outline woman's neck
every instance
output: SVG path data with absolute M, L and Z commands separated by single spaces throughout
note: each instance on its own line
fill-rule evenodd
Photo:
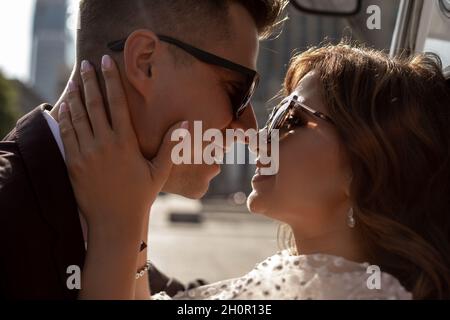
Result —
M 367 262 L 367 257 L 365 251 L 362 247 L 360 238 L 356 229 L 347 228 L 350 230 L 335 230 L 321 234 L 315 237 L 305 238 L 293 229 L 297 251 L 298 255 L 306 255 L 319 253 L 342 257 L 350 261 L 361 262 Z
M 358 262 L 368 262 L 368 258 L 367 254 L 358 224 L 353 228 L 349 227 L 345 218 L 347 214 L 350 204 L 343 202 L 333 208 L 334 214 L 326 214 L 319 212 L 311 213 L 307 216 L 316 217 L 328 217 L 321 220 L 311 221 L 308 223 L 290 224 L 295 240 L 297 253 L 301 255 L 315 254 L 319 253 L 342 257 L 348 260 Z

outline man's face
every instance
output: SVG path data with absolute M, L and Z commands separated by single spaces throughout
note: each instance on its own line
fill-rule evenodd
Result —
M 148 92 L 139 98 L 128 89 L 131 114 L 143 154 L 149 159 L 154 157 L 167 130 L 174 123 L 185 120 L 190 121 L 192 140 L 202 138 L 193 136 L 193 121 L 202 121 L 203 132 L 212 128 L 221 130 L 223 134 L 227 128 L 242 129 L 256 128 L 256 120 L 251 105 L 238 120 L 234 119 L 230 96 L 233 92 L 233 88 L 242 78 L 241 74 L 219 67 L 210 65 L 192 58 L 193 62 L 186 65 L 176 63 L 170 53 L 168 44 L 161 42 L 160 48 L 156 48 L 152 65 L 152 77 L 148 81 Z M 240 4 L 230 4 L 231 38 L 227 41 L 205 41 L 200 49 L 204 50 L 251 69 L 256 70 L 258 50 L 258 32 L 251 16 Z M 203 164 L 184 164 L 174 166 L 170 176 L 163 189 L 164 192 L 179 194 L 191 198 L 201 198 L 207 191 L 211 180 L 220 173 L 220 166 L 215 164 L 211 165 Z M 204 142 L 203 147 L 208 144 Z

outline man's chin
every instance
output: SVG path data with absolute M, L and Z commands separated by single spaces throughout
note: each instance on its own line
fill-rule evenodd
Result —
M 190 186 L 186 187 L 174 186 L 165 186 L 162 191 L 163 192 L 182 196 L 189 199 L 197 200 L 203 198 L 207 192 L 209 188 L 209 183 L 207 183 L 206 186 Z
M 219 165 L 209 165 L 204 167 L 192 166 L 191 167 L 183 166 L 175 167 L 165 185 L 162 191 L 168 193 L 179 195 L 191 199 L 202 199 L 208 191 L 210 186 L 210 182 L 218 175 L 219 175 L 221 170 Z
M 206 189 L 206 191 L 192 192 L 191 191 L 183 192 L 178 193 L 178 195 L 180 195 L 186 198 L 194 200 L 198 200 L 202 198 L 206 195 L 207 191 Z

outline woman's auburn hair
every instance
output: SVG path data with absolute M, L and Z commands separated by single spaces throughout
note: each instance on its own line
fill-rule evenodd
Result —
M 313 70 L 319 73 L 323 89 L 323 97 L 350 165 L 353 177 L 350 190 L 358 230 L 364 240 L 370 262 L 396 277 L 415 299 L 450 299 L 450 129 L 450 91 L 443 75 L 441 62 L 438 56 L 431 54 L 422 54 L 411 57 L 401 56 L 393 58 L 382 52 L 356 45 L 345 40 L 336 45 L 330 44 L 311 48 L 293 58 L 285 80 L 284 89 L 286 95 L 292 92 L 304 76 Z M 286 239 L 288 247 L 296 246 L 291 233 Z

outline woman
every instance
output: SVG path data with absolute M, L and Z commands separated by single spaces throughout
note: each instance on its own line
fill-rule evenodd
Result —
M 252 181 L 253 190 L 248 200 L 249 209 L 285 223 L 287 227 L 286 249 L 259 264 L 245 276 L 198 288 L 180 294 L 175 298 L 186 299 L 413 299 L 450 298 L 450 212 L 449 196 L 450 168 L 449 164 L 450 134 L 448 101 L 450 95 L 437 57 L 426 55 L 392 59 L 383 53 L 342 43 L 308 50 L 293 59 L 285 80 L 283 102 L 274 109 L 267 126 L 268 131 L 280 129 L 279 152 L 280 170 L 275 176 L 263 176 L 258 174 L 262 165 L 258 161 L 256 174 Z M 76 157 L 77 148 L 82 148 L 72 133 L 68 106 L 62 112 L 61 127 L 66 148 L 70 149 L 67 161 L 77 199 L 85 211 L 105 211 L 103 202 L 110 201 L 111 207 L 121 201 L 146 203 L 143 195 L 122 195 L 120 190 L 113 190 L 109 199 L 95 199 L 95 188 L 109 188 L 93 165 L 115 160 L 120 168 L 120 159 L 111 159 L 116 144 L 111 142 L 98 148 L 92 147 L 89 158 Z M 168 175 L 168 153 L 170 143 L 165 143 L 157 162 Z M 122 174 L 120 182 L 126 188 L 134 183 L 133 175 Z M 115 121 L 131 128 L 128 117 Z M 153 293 L 155 299 L 168 298 L 164 293 Z M 98 114 L 90 119 L 93 124 L 100 118 Z M 79 102 L 69 101 L 70 109 Z M 127 136 L 132 137 L 132 130 L 126 129 Z M 157 188 L 153 186 L 153 196 L 157 195 Z M 136 159 L 143 157 L 136 151 Z M 158 184 L 162 186 L 164 178 Z

